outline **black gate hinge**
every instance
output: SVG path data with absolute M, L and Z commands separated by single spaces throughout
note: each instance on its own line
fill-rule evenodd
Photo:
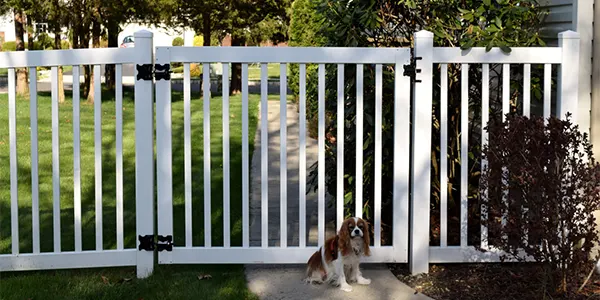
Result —
M 158 242 L 154 242 L 154 235 L 138 235 L 139 244 L 138 249 L 140 251 L 144 250 L 147 251 L 154 251 L 155 249 L 160 252 L 164 250 L 168 251 L 172 251 L 173 245 L 173 240 L 172 235 L 163 236 L 158 234 L 157 238 Z
M 139 64 L 135 66 L 138 72 L 137 75 L 137 80 L 152 80 L 153 76 L 157 80 L 170 80 L 172 71 L 170 69 L 170 64 L 165 64 L 161 65 L 159 64 L 155 65 L 151 64 L 145 64 L 139 65 Z
M 155 65 L 155 72 L 154 70 L 155 79 L 158 80 L 164 79 L 165 80 L 169 80 L 171 79 L 171 75 L 170 64 L 164 64 L 162 65 L 159 64 Z
M 157 251 L 159 251 L 159 252 L 164 250 L 168 251 L 172 251 L 173 245 L 173 239 L 171 235 L 163 236 L 159 235 L 158 238 L 158 242 L 156 245 Z
M 411 78 L 411 82 L 415 83 L 419 83 L 422 81 L 416 78 L 417 73 L 421 73 L 421 69 L 417 69 L 416 66 L 416 61 L 422 59 L 422 57 L 417 57 L 411 56 L 411 60 L 410 64 L 406 65 L 403 66 L 404 72 L 403 71 L 403 76 L 407 76 Z

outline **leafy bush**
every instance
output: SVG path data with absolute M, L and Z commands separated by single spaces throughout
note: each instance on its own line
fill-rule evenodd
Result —
M 292 5 L 292 13 L 289 28 L 289 39 L 288 46 L 293 47 L 314 47 L 323 46 L 326 41 L 325 37 L 319 33 L 321 21 L 317 10 L 317 2 L 313 0 L 295 0 Z M 306 64 L 306 71 L 307 95 L 316 94 L 318 85 L 318 65 L 314 64 Z M 307 101 L 307 116 L 309 120 L 309 135 L 315 139 L 317 136 L 317 122 L 318 106 L 315 101 Z M 299 89 L 299 64 L 290 64 L 289 69 L 288 84 L 289 88 L 295 96 L 295 101 L 298 101 Z
M 34 49 L 37 50 L 43 50 L 47 49 L 54 48 L 54 38 L 50 37 L 47 33 L 40 33 L 37 38 L 37 39 L 34 43 Z
M 593 212 L 600 208 L 600 165 L 593 159 L 592 148 L 586 134 L 582 134 L 569 118 L 562 120 L 552 116 L 547 122 L 541 117 L 530 118 L 512 114 L 504 122 L 492 119 L 488 128 L 490 143 L 483 149 L 483 158 L 487 160 L 487 167 L 483 168 L 481 182 L 482 194 L 483 211 L 488 217 L 484 223 L 489 229 L 489 244 L 506 252 L 508 257 L 520 260 L 525 258 L 522 252 L 547 266 L 552 284 L 561 294 L 574 289 L 581 279 L 580 275 L 591 266 L 590 253 L 599 239 Z
M 172 42 L 172 46 L 183 46 L 184 44 L 184 39 L 181 37 L 178 37 L 174 38 Z
M 200 64 L 190 64 L 190 77 L 194 78 L 201 77 L 202 73 L 202 65 Z
M 199 35 L 195 36 L 194 37 L 193 42 L 193 46 L 194 46 L 198 47 L 203 46 L 204 40 L 203 36 Z
M 315 5 L 317 13 L 316 20 L 322 23 L 316 36 L 325 38 L 325 46 L 356 47 L 411 47 L 414 33 L 423 29 L 434 32 L 434 46 L 476 46 L 481 47 L 498 46 L 504 48 L 516 46 L 534 46 L 543 45 L 539 32 L 544 14 L 536 0 L 512 0 L 500 1 L 460 0 L 423 1 L 411 0 L 383 1 L 319 0 Z M 481 65 L 472 65 L 469 71 L 469 112 L 473 112 L 470 116 L 469 137 L 469 160 L 462 162 L 460 158 L 460 116 L 461 112 L 460 65 L 449 65 L 448 82 L 448 156 L 440 159 L 439 94 L 439 65 L 434 68 L 434 94 L 432 114 L 433 133 L 432 156 L 431 240 L 433 244 L 439 236 L 440 191 L 445 188 L 448 192 L 449 245 L 457 245 L 460 239 L 460 187 L 460 164 L 469 164 L 469 184 L 467 194 L 471 200 L 478 199 L 480 138 L 481 100 Z M 364 165 L 363 188 L 364 217 L 372 221 L 372 206 L 375 186 L 373 181 L 374 160 L 368 158 L 374 154 L 374 87 L 375 77 L 374 66 L 365 65 L 364 78 L 364 137 L 363 146 L 365 158 Z M 356 67 L 348 63 L 345 68 L 345 158 L 344 165 L 348 166 L 345 172 L 344 184 L 346 211 L 347 216 L 353 214 L 355 186 L 355 154 L 355 117 Z M 393 161 L 393 132 L 394 66 L 385 66 L 383 77 L 383 127 L 382 132 L 383 162 Z M 327 124 L 327 135 L 336 136 L 337 66 L 327 65 L 326 84 L 326 110 L 330 113 L 331 123 Z M 382 224 L 392 224 L 392 201 L 393 171 L 391 163 L 383 163 L 382 168 Z M 501 84 L 499 80 L 491 80 L 490 87 L 491 116 L 501 113 Z M 326 144 L 326 174 L 336 174 L 336 144 L 334 139 L 327 139 Z M 474 201 L 469 202 L 469 236 L 479 237 L 479 208 Z M 448 163 L 448 186 L 440 187 L 439 162 L 445 158 Z M 539 94 L 535 93 L 536 81 L 543 75 L 536 69 L 532 67 L 532 103 L 542 103 Z M 336 176 L 326 176 L 326 187 L 329 194 L 336 195 Z M 311 167 L 308 182 L 316 189 L 317 165 Z M 511 89 L 516 90 L 522 83 L 522 77 L 511 74 Z M 316 107 L 318 93 L 308 93 L 306 105 Z M 511 91 L 512 109 L 517 109 L 517 103 L 522 94 Z M 491 78 L 500 77 L 501 68 L 490 64 Z M 383 232 L 383 238 L 389 238 L 391 231 Z
M 4 42 L 2 45 L 2 51 L 16 51 L 16 42 L 14 41 L 7 41 L 9 42 Z

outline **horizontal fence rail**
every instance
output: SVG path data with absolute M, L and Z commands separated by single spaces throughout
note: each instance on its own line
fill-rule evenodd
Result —
M 158 248 L 158 263 L 303 263 L 339 229 L 346 215 L 368 218 L 372 227 L 372 254 L 365 262 L 408 262 L 412 273 L 427 273 L 429 263 L 498 262 L 503 253 L 488 243 L 488 230 L 471 215 L 479 200 L 470 193 L 470 164 L 450 165 L 475 159 L 481 167 L 488 163 L 468 153 L 471 146 L 485 147 L 489 139 L 485 126 L 496 111 L 504 115 L 515 108 L 524 115 L 563 116 L 576 111 L 579 57 L 579 34 L 570 31 L 559 34 L 559 47 L 512 48 L 509 54 L 498 49 L 433 47 L 433 33 L 425 31 L 415 33 L 414 59 L 409 48 L 152 47 L 152 32 L 137 31 L 135 48 L 0 52 L 0 68 L 8 68 L 8 95 L 6 103 L 6 151 L 8 173 L 4 178 L 0 215 L 11 228 L 0 228 L 0 271 L 123 266 L 137 266 L 137 277 L 146 277 L 154 271 L 154 248 Z M 72 69 L 72 108 L 60 104 L 60 66 Z M 135 84 L 132 107 L 123 88 L 123 65 L 135 64 Z M 83 105 L 80 78 L 88 69 L 92 71 L 94 105 Z M 28 70 L 29 110 L 23 110 L 17 96 L 17 78 Z M 103 93 L 101 67 L 115 64 L 115 91 Z M 38 94 L 38 68 L 50 68 L 51 90 L 47 98 Z M 183 93 L 172 90 L 171 74 L 160 71 L 175 66 L 183 68 Z M 279 71 L 278 95 L 269 92 L 271 64 Z M 249 93 L 251 73 L 260 77 L 259 96 Z M 114 98 L 114 120 L 103 117 L 107 98 Z M 362 178 L 373 175 L 374 191 L 366 191 Z M 292 84 L 297 85 L 297 104 L 287 97 Z M 385 190 L 384 169 L 391 173 L 391 191 Z M 200 93 L 195 92 L 192 79 L 202 73 Z M 390 204 L 394 216 L 385 224 L 384 206 Z M 154 173 L 156 172 L 157 214 L 154 210 Z M 364 151 L 365 140 L 372 140 L 373 151 Z M 345 181 L 350 169 L 359 180 Z M 431 208 L 433 196 L 438 197 L 437 211 Z M 241 86 L 234 86 L 233 76 L 241 77 Z M 392 150 L 383 145 L 387 139 L 394 141 Z M 456 169 L 457 179 L 451 182 L 449 173 Z M 450 200 L 456 200 L 457 210 L 451 210 Z M 532 92 L 535 83 L 541 91 L 537 96 Z M 516 95 L 510 83 L 519 83 Z M 159 220 L 155 237 L 154 216 Z M 154 145 L 156 149 L 156 167 L 154 171 Z M 350 137 L 359 142 L 349 146 Z M 336 192 L 326 189 L 331 182 Z M 373 118 L 364 112 L 372 108 Z M 240 95 L 228 93 L 233 87 Z M 451 194 L 450 184 L 459 196 Z M 429 224 L 436 217 L 440 224 Z

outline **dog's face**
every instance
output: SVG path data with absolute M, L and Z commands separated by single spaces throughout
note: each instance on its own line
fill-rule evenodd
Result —
M 349 218 L 344 221 L 338 233 L 339 237 L 339 246 L 343 255 L 347 255 L 350 247 L 351 240 L 358 239 L 363 239 L 363 254 L 367 256 L 370 255 L 370 251 L 369 246 L 370 243 L 369 226 L 367 222 L 361 218 L 353 217 L 354 218 Z
M 350 234 L 349 234 L 351 238 L 362 238 L 364 235 L 364 233 L 367 228 L 366 227 L 368 226 L 364 220 L 359 218 L 353 218 L 346 220 L 346 222 L 347 228 Z

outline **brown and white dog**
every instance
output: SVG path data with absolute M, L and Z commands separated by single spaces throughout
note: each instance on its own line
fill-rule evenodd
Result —
M 338 243 L 338 259 L 334 261 L 336 275 L 338 275 L 338 284 L 341 290 L 348 292 L 352 291 L 352 288 L 348 282 L 355 282 L 361 285 L 369 285 L 371 280 L 363 277 L 359 269 L 360 259 L 363 256 L 370 256 L 370 243 L 369 226 L 366 221 L 357 217 L 345 219 L 338 233 L 339 240 Z
M 311 256 L 307 264 L 306 277 L 306 281 L 310 283 L 321 283 L 327 281 L 331 281 L 333 278 L 335 268 L 333 262 L 338 258 L 338 240 L 339 238 L 336 234 L 336 236 L 329 238 L 322 247 Z
M 370 256 L 370 250 L 369 246 L 370 242 L 368 223 L 360 218 L 349 218 L 344 221 L 336 236 L 328 239 L 322 247 L 311 256 L 308 262 L 306 274 L 307 281 L 311 283 L 320 283 L 337 279 L 337 285 L 344 291 L 351 292 L 352 288 L 347 282 L 355 282 L 359 284 L 366 285 L 370 284 L 370 279 L 363 278 L 359 268 L 360 258 L 363 256 Z

